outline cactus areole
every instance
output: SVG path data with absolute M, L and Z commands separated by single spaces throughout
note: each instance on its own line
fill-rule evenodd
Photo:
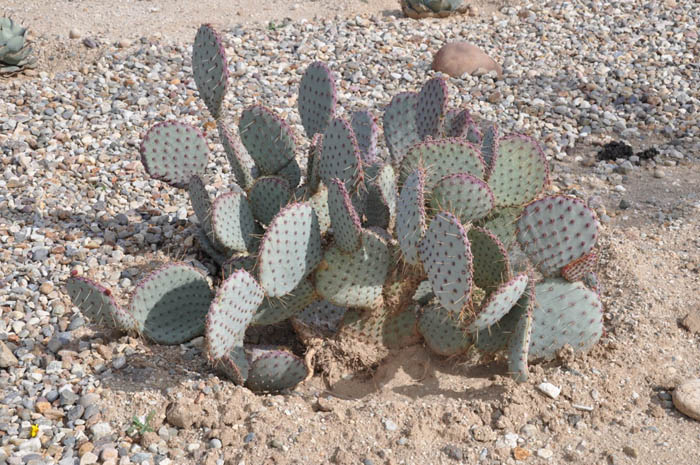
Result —
M 177 344 L 204 333 L 208 359 L 223 375 L 258 392 L 290 389 L 307 377 L 310 365 L 284 347 L 254 346 L 246 343 L 246 329 L 290 320 L 302 343 L 324 340 L 372 345 L 385 352 L 422 341 L 436 353 L 447 356 L 474 350 L 504 355 L 513 379 L 526 381 L 529 361 L 552 358 L 565 344 L 582 351 L 591 348 L 602 335 L 602 304 L 595 288 L 597 223 L 594 213 L 580 200 L 564 195 L 543 195 L 549 183 L 549 166 L 538 142 L 523 135 L 501 135 L 494 123 L 479 129 L 466 109 L 449 108 L 447 83 L 440 77 L 432 78 L 418 91 L 400 93 L 392 99 L 381 118 L 373 116 L 373 109 L 355 109 L 350 120 L 336 115 L 336 80 L 326 64 L 310 63 L 299 84 L 298 108 L 306 136 L 311 140 L 308 163 L 298 163 L 298 135 L 276 111 L 257 104 L 244 109 L 238 123 L 238 141 L 220 114 L 226 110 L 224 99 L 229 80 L 223 42 L 212 26 L 204 25 L 195 39 L 193 67 L 198 90 L 219 129 L 220 140 L 232 166 L 231 190 L 210 199 L 204 171 L 208 163 L 208 143 L 197 129 L 180 121 L 159 122 L 145 134 L 141 148 L 143 164 L 150 176 L 177 188 L 187 188 L 198 220 L 198 237 L 203 251 L 223 266 L 217 292 L 211 292 L 206 278 L 185 264 L 169 264 L 144 278 L 137 286 L 129 307 L 121 307 L 105 287 L 79 276 L 70 276 L 66 291 L 85 315 L 96 322 L 139 333 L 156 343 Z M 377 121 L 382 121 L 387 150 L 377 144 Z

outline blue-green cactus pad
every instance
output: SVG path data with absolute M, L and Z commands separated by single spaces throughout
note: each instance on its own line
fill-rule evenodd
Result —
M 355 136 L 349 123 L 341 118 L 334 118 L 324 133 L 321 156 L 319 163 L 319 174 L 322 181 L 327 185 L 332 179 L 337 178 L 343 182 L 350 193 L 355 192 L 359 184 L 364 178 L 359 148 Z
M 484 128 L 483 134 L 480 142 L 481 150 L 481 154 L 485 162 L 489 172 L 491 171 L 494 155 L 497 151 L 499 134 L 497 123 L 487 123 Z
M 377 226 L 385 229 L 389 229 L 393 228 L 396 216 L 397 194 L 396 178 L 395 173 L 391 165 L 387 164 L 380 168 L 378 173 L 369 184 L 366 202 L 365 215 L 367 219 L 367 224 L 371 226 Z
M 84 316 L 96 324 L 101 325 L 101 324 L 124 331 L 136 330 L 136 322 L 130 313 L 117 304 L 112 294 L 111 290 L 87 278 L 79 276 L 71 276 L 66 283 L 66 290 L 72 301 L 73 305 L 79 308 Z
M 309 140 L 319 133 L 323 133 L 334 116 L 336 104 L 336 88 L 333 75 L 325 63 L 319 62 L 313 62 L 307 68 L 300 82 L 298 97 L 298 109 L 302 124 Z
M 258 309 L 251 323 L 255 325 L 269 325 L 278 323 L 292 317 L 316 300 L 314 287 L 306 278 L 291 292 L 287 295 L 280 297 L 272 297 L 265 300 Z
M 383 128 L 386 141 L 393 162 L 398 165 L 404 157 L 408 149 L 413 145 L 421 141 L 416 122 L 416 106 L 418 99 L 418 94 L 413 92 L 403 92 L 394 96 L 389 104 L 386 108 L 383 118 Z
M 472 256 L 466 230 L 456 217 L 448 212 L 439 212 L 431 222 L 419 247 L 419 255 L 433 288 L 435 294 L 441 305 L 449 311 L 459 314 L 471 304 L 471 294 L 473 281 Z
M 356 137 L 362 160 L 366 164 L 372 164 L 378 161 L 377 154 L 377 150 L 378 128 L 373 116 L 368 110 L 360 110 L 353 113 L 351 117 L 351 125 Z
M 286 389 L 291 389 L 306 378 L 308 371 L 303 360 L 290 352 L 283 350 L 271 349 L 253 348 L 248 351 L 250 359 L 250 368 L 246 384 L 249 389 L 256 392 L 277 392 Z
M 551 359 L 555 357 L 557 352 L 567 344 L 577 351 L 584 351 L 590 349 L 600 338 L 603 332 L 602 313 L 602 305 L 597 293 L 589 289 L 581 282 L 571 283 L 559 278 L 545 280 L 535 286 L 535 303 L 533 317 L 531 342 L 529 354 L 531 359 Z
M 548 276 L 558 273 L 560 269 L 575 260 L 589 253 L 596 243 L 598 231 L 598 224 L 593 211 L 580 200 L 575 198 L 562 195 L 555 195 L 542 198 L 527 205 L 517 223 L 517 239 L 523 250 L 534 264 L 543 274 Z
M 208 24 L 202 24 L 199 29 L 194 39 L 192 58 L 192 68 L 195 82 L 202 98 L 213 117 L 219 119 L 222 103 L 226 92 L 228 80 L 228 72 L 225 52 L 222 41 L 216 31 Z
M 321 234 L 325 234 L 331 226 L 331 221 L 328 203 L 328 191 L 327 187 L 321 184 L 319 186 L 317 191 L 308 201 L 316 213 Z
M 282 175 L 287 165 L 296 165 L 295 156 L 296 141 L 290 128 L 284 121 L 262 105 L 252 105 L 243 110 L 239 123 L 239 133 L 243 144 L 262 175 Z M 295 169 L 283 175 L 289 182 L 291 186 L 296 187 L 300 181 Z
M 499 238 L 505 249 L 509 249 L 515 240 L 517 227 L 516 223 L 523 211 L 523 207 L 507 207 L 503 208 L 494 208 L 486 218 L 477 223 L 484 228 L 487 229 Z
M 210 360 L 216 360 L 220 359 L 233 351 L 240 357 L 245 331 L 253 318 L 264 297 L 264 291 L 254 278 L 246 270 L 238 269 L 225 280 L 221 284 L 207 314 L 206 323 L 207 353 Z
M 423 140 L 429 137 L 436 138 L 440 134 L 442 121 L 447 105 L 448 92 L 447 85 L 443 77 L 438 76 L 427 81 L 423 86 L 417 98 L 416 105 L 416 126 L 419 138 Z
M 486 169 L 478 149 L 469 142 L 463 139 L 454 138 L 450 139 L 429 140 L 413 146 L 408 150 L 401 164 L 400 175 L 400 181 L 404 182 L 408 175 L 420 167 L 424 168 L 427 174 L 426 185 L 429 189 L 439 180 L 447 175 L 459 173 L 467 173 L 484 180 Z
M 322 152 L 323 134 L 318 132 L 313 138 L 309 147 L 307 167 L 307 180 L 306 184 L 308 185 L 310 192 L 315 192 L 319 189 L 320 177 L 319 169 L 320 157 Z
M 243 344 L 236 346 L 221 358 L 215 361 L 216 368 L 237 385 L 243 385 L 248 378 L 249 370 L 249 363 Z
M 522 205 L 531 201 L 544 190 L 549 181 L 549 170 L 547 160 L 538 143 L 530 137 L 519 135 L 512 135 L 499 140 L 496 149 L 489 174 L 488 182 L 495 196 L 496 206 L 502 207 Z
M 212 202 L 206 189 L 206 185 L 201 176 L 199 175 L 193 175 L 188 186 L 188 192 L 192 206 L 201 228 L 210 240 L 211 242 L 213 239 L 213 233 L 211 223 Z
M 449 174 L 440 179 L 435 185 L 431 194 L 431 206 L 436 210 L 444 210 L 455 214 L 463 224 L 473 222 L 485 217 L 492 210 L 494 203 L 494 196 L 486 182 L 472 175 L 465 173 Z
M 257 229 L 250 205 L 245 195 L 240 192 L 228 192 L 219 196 L 212 205 L 211 223 L 216 245 L 220 245 L 229 250 L 243 252 L 255 250 L 256 237 Z
M 424 308 L 418 319 L 418 332 L 422 335 L 430 349 L 440 355 L 447 356 L 455 355 L 465 352 L 473 343 L 471 336 L 465 331 L 460 321 L 450 312 L 434 301 Z
M 130 309 L 141 333 L 149 339 L 160 344 L 180 344 L 201 335 L 204 331 L 206 317 L 212 298 L 212 293 L 206 278 L 196 269 L 188 265 L 173 262 L 165 265 L 150 274 L 138 283 L 131 298 Z
M 446 113 L 444 123 L 443 121 L 444 137 L 449 138 L 465 138 L 469 141 L 478 146 L 481 142 L 481 135 L 468 110 L 464 109 L 460 110 L 452 109 Z
M 473 256 L 474 272 L 474 283 L 478 287 L 489 293 L 499 287 L 500 284 L 511 279 L 512 274 L 507 252 L 505 248 L 497 237 L 489 231 L 475 226 L 468 231 L 468 239 L 469 239 Z
M 329 337 L 336 333 L 339 328 L 348 307 L 337 306 L 325 300 L 317 300 L 306 306 L 301 312 L 291 318 L 292 325 L 297 333 L 304 339 L 307 334 L 319 335 Z
M 285 178 L 277 176 L 264 176 L 255 180 L 248 194 L 248 199 L 254 216 L 262 225 L 267 225 L 274 217 L 289 201 L 293 194 L 288 182 Z
M 336 246 L 332 246 L 326 253 L 315 275 L 316 289 L 323 298 L 336 305 L 358 308 L 371 309 L 379 308 L 383 303 L 382 292 L 390 264 L 390 253 L 385 241 L 372 231 L 364 230 L 362 234 L 362 246 L 355 252 L 351 254 L 346 253 Z
M 361 239 L 362 227 L 358 216 L 352 204 L 343 182 L 336 178 L 329 181 L 328 186 L 328 206 L 333 232 L 334 242 L 343 252 L 352 253 L 359 249 L 361 245 Z
M 509 373 L 514 380 L 518 382 L 524 382 L 528 380 L 528 358 L 532 329 L 532 313 L 530 307 L 528 310 L 521 313 L 514 331 L 508 343 L 508 369 Z
M 293 291 L 310 272 L 314 270 L 321 260 L 321 239 L 318 218 L 310 203 L 290 203 L 272 220 L 262 239 L 259 251 L 258 270 L 260 282 L 269 297 L 281 297 Z
M 219 120 L 217 123 L 219 133 L 219 137 L 222 144 L 233 173 L 236 183 L 244 189 L 249 189 L 258 175 L 258 170 L 253 159 L 252 159 L 243 145 L 231 135 L 223 120 Z
M 143 138 L 140 149 L 142 163 L 145 169 L 152 178 L 160 180 L 173 186 L 183 188 L 187 186 L 192 176 L 203 173 L 208 161 L 209 151 L 206 141 L 197 129 L 187 124 L 174 121 L 165 121 L 152 126 Z
M 409 175 L 403 185 L 397 204 L 396 235 L 405 261 L 410 264 L 415 265 L 419 264 L 418 249 L 418 245 L 422 239 L 426 229 L 426 217 L 424 193 L 425 187 L 425 174 L 423 170 L 418 169 Z
M 503 318 L 510 311 L 526 290 L 529 280 L 527 274 L 522 274 L 517 276 L 513 279 L 501 285 L 498 289 L 491 293 L 476 314 L 473 320 L 470 321 L 467 330 L 471 333 L 477 333 L 485 330 Z

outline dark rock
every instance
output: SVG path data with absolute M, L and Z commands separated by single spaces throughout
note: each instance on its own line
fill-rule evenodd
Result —
M 614 141 L 607 144 L 599 151 L 597 155 L 597 159 L 601 161 L 613 160 L 617 160 L 619 158 L 627 159 L 634 154 L 632 147 L 622 142 L 618 142 Z
M 463 460 L 463 456 L 464 456 L 462 449 L 452 445 L 447 445 L 443 450 L 447 456 L 455 460 L 459 460 L 459 461 Z

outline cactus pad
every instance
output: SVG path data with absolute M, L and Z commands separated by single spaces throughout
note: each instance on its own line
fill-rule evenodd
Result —
M 507 281 L 511 279 L 511 271 L 507 251 L 498 238 L 488 230 L 479 227 L 475 227 L 469 230 L 468 235 L 473 256 L 474 270 L 474 284 L 488 293 L 499 287 L 502 282 Z
M 287 295 L 280 297 L 274 297 L 266 299 L 260 306 L 255 314 L 251 324 L 258 325 L 269 325 L 278 323 L 291 317 L 303 310 L 316 299 L 315 292 L 312 284 L 307 280 L 303 280 L 294 290 Z
M 248 198 L 254 217 L 261 223 L 266 226 L 290 199 L 293 193 L 286 179 L 278 176 L 264 176 L 255 180 L 248 194 Z
M 525 301 L 520 304 L 526 305 L 526 310 L 517 312 L 520 314 L 514 331 L 509 340 L 508 345 L 508 370 L 512 378 L 517 382 L 524 382 L 528 380 L 528 356 L 531 338 L 532 328 L 532 309 L 526 302 L 532 302 L 526 295 Z
M 499 140 L 491 166 L 488 182 L 494 194 L 497 206 L 515 206 L 524 204 L 532 200 L 544 190 L 549 181 L 549 173 L 548 164 L 544 154 L 536 141 L 526 136 L 514 135 Z
M 417 168 L 421 167 L 425 169 L 427 175 L 426 186 L 431 187 L 444 176 L 459 173 L 467 173 L 484 180 L 486 169 L 478 149 L 468 141 L 461 139 L 441 139 L 439 140 L 429 140 L 413 146 L 408 151 L 401 164 L 400 177 L 402 181 Z
M 466 330 L 472 333 L 476 333 L 487 329 L 508 314 L 516 303 L 521 297 L 525 291 L 529 280 L 527 274 L 522 274 L 509 281 L 501 285 L 497 290 L 490 294 L 479 310 L 473 321 L 472 320 Z
M 483 352 L 490 353 L 494 353 L 507 347 L 515 332 L 518 324 L 523 314 L 527 314 L 530 300 L 530 289 L 528 289 L 508 314 L 507 314 L 499 321 L 485 330 L 480 331 L 473 335 L 475 347 Z
M 192 206 L 201 228 L 210 240 L 210 242 L 213 238 L 213 235 L 211 223 L 211 218 L 212 204 L 204 182 L 201 176 L 195 174 L 190 180 L 188 187 L 188 192 Z
M 337 306 L 325 300 L 317 300 L 306 306 L 300 313 L 299 311 L 291 320 L 292 325 L 297 333 L 304 339 L 309 335 L 329 337 L 337 332 L 340 325 L 347 310 L 346 307 Z
M 499 133 L 498 132 L 498 127 L 497 123 L 487 123 L 484 127 L 483 135 L 480 142 L 481 146 L 481 154 L 490 172 L 495 153 L 497 150 Z
M 447 112 L 443 123 L 444 131 L 444 137 L 449 138 L 465 138 L 474 144 L 480 144 L 481 140 L 481 135 L 470 114 L 467 109 L 460 110 L 452 109 Z
M 334 116 L 336 104 L 336 88 L 333 75 L 327 66 L 320 62 L 313 62 L 307 68 L 300 82 L 298 97 L 298 109 L 302 123 L 308 138 L 312 139 L 317 133 L 323 133 Z
M 458 314 L 471 303 L 471 294 L 473 281 L 472 260 L 472 255 L 465 228 L 454 215 L 448 212 L 439 212 L 431 222 L 419 247 L 419 254 L 436 297 L 447 310 Z
M 119 306 L 116 302 L 112 294 L 111 290 L 89 279 L 79 276 L 71 276 L 66 283 L 66 290 L 71 299 L 73 304 L 80 309 L 82 314 L 96 324 L 103 324 L 109 327 L 116 328 L 124 331 L 128 331 L 136 329 L 136 322 L 129 312 Z
M 245 331 L 263 300 L 265 292 L 252 276 L 245 270 L 239 269 L 222 282 L 212 302 L 207 315 L 206 324 L 207 352 L 210 360 L 217 360 L 237 349 L 239 359 Z
M 328 190 L 324 185 L 320 185 L 317 192 L 312 196 L 310 198 L 308 202 L 312 207 L 317 216 L 318 221 L 321 234 L 325 234 L 331 226 L 331 222 L 328 204 Z
M 446 175 L 436 183 L 431 194 L 431 206 L 436 210 L 444 210 L 455 214 L 460 220 L 464 224 L 479 220 L 487 215 L 492 210 L 494 203 L 494 196 L 486 182 L 472 175 L 465 173 Z
M 423 170 L 417 169 L 407 177 L 402 188 L 397 204 L 396 234 L 404 259 L 407 263 L 415 265 L 419 264 L 418 249 L 418 245 L 422 239 L 426 229 L 426 216 L 424 195 L 425 183 L 425 174 Z
M 478 223 L 480 225 L 491 232 L 498 237 L 505 249 L 509 249 L 511 245 L 515 240 L 517 226 L 516 223 L 522 213 L 523 207 L 507 207 L 505 208 L 496 208 L 484 219 Z
M 323 298 L 336 305 L 368 309 L 373 309 L 381 307 L 383 303 L 382 292 L 390 264 L 390 255 L 386 242 L 372 231 L 364 230 L 362 234 L 362 245 L 359 250 L 351 254 L 347 254 L 337 247 L 331 247 L 326 253 L 315 274 L 316 290 Z
M 331 222 L 333 229 L 334 242 L 344 252 L 351 253 L 359 249 L 361 245 L 361 237 L 362 229 L 360 220 L 352 204 L 344 184 L 341 180 L 334 178 L 328 184 L 328 206 Z
M 429 137 L 436 138 L 440 132 L 442 120 L 447 106 L 448 90 L 444 78 L 440 77 L 436 77 L 427 81 L 423 86 L 417 98 L 416 105 L 416 126 L 420 139 L 423 140 Z
M 130 303 L 131 312 L 138 325 L 139 329 L 148 339 L 161 344 L 180 344 L 200 335 L 204 332 L 206 315 L 212 300 L 212 294 L 206 278 L 193 267 L 180 263 L 173 262 L 163 266 L 150 274 L 137 284 Z
M 211 114 L 215 119 L 219 119 L 222 103 L 227 89 L 228 73 L 225 51 L 221 40 L 217 32 L 209 24 L 204 24 L 199 28 L 194 41 L 192 59 L 192 66 L 195 82 L 200 94 Z
M 358 145 L 354 134 L 350 125 L 343 118 L 334 118 L 324 133 L 323 138 L 322 151 L 319 163 L 319 176 L 327 184 L 334 178 L 340 179 L 345 185 L 348 191 L 352 193 L 363 178 L 362 164 Z
M 353 113 L 351 117 L 351 125 L 356 137 L 362 160 L 367 164 L 374 164 L 377 160 L 377 150 L 378 128 L 373 116 L 368 110 L 361 110 Z
M 224 280 L 225 279 L 234 273 L 237 269 L 243 269 L 249 273 L 253 274 L 256 264 L 256 256 L 244 253 L 235 254 L 225 260 L 221 265 L 221 272 Z
M 309 203 L 293 203 L 286 206 L 272 221 L 266 231 L 260 244 L 258 268 L 260 282 L 269 297 L 281 297 L 291 292 L 317 266 L 321 259 L 321 240 L 318 220 L 316 214 Z
M 386 108 L 383 118 L 383 127 L 387 145 L 392 159 L 397 165 L 401 162 L 409 147 L 421 141 L 416 124 L 416 106 L 418 99 L 418 94 L 411 92 L 402 92 L 393 97 L 390 103 Z
M 205 140 L 199 131 L 190 125 L 173 121 L 166 121 L 155 125 L 147 132 L 142 141 L 140 149 L 142 164 L 151 177 L 167 183 L 175 187 L 185 188 L 193 175 L 203 173 L 208 161 L 209 151 Z
M 589 253 L 594 246 L 597 239 L 598 227 L 593 211 L 586 206 L 581 200 L 562 195 L 544 197 L 527 205 L 517 223 L 517 239 L 526 254 L 543 274 L 552 275 L 568 264 Z
M 531 343 L 529 355 L 531 359 L 552 359 L 561 348 L 568 344 L 578 351 L 585 351 L 598 341 L 603 332 L 602 313 L 602 304 L 596 292 L 586 288 L 582 282 L 570 283 L 562 279 L 555 278 L 546 280 L 535 286 L 535 301 L 533 317 Z
M 433 302 L 424 308 L 418 319 L 418 330 L 425 340 L 428 347 L 439 355 L 448 356 L 459 354 L 465 352 L 473 343 L 471 336 L 464 330 L 460 322 L 449 311 L 445 309 L 436 302 Z
M 318 133 L 313 138 L 309 147 L 307 169 L 307 184 L 311 192 L 316 192 L 319 187 L 320 179 L 319 166 L 322 149 L 323 135 L 322 133 Z
M 258 168 L 263 175 L 274 175 L 279 173 L 289 164 L 295 161 L 295 151 L 296 143 L 292 131 L 286 123 L 268 109 L 260 105 L 252 105 L 243 110 L 239 123 L 239 133 L 243 144 Z M 286 177 L 292 187 L 296 187 L 299 182 L 299 178 L 292 175 Z
M 235 178 L 236 183 L 244 189 L 248 189 L 258 175 L 255 163 L 248 153 L 244 146 L 233 137 L 223 121 L 219 120 L 217 123 L 220 139 Z
M 211 224 L 215 240 L 215 244 L 219 244 L 229 250 L 244 252 L 254 250 L 255 239 L 254 235 L 257 231 L 252 211 L 245 195 L 239 192 L 228 192 L 219 196 L 214 202 L 212 206 Z
M 283 350 L 254 348 L 249 351 L 250 359 L 250 367 L 246 385 L 251 390 L 257 392 L 277 392 L 286 389 L 292 388 L 301 382 L 306 378 L 308 372 L 303 360 L 290 352 Z
M 391 314 L 386 306 L 370 312 L 365 312 L 353 310 L 346 312 L 338 335 L 338 339 L 357 340 L 369 344 L 383 346 L 389 349 L 398 349 L 416 343 L 421 339 L 417 331 L 417 319 L 415 307 L 410 307 L 396 314 Z
M 589 275 L 597 270 L 598 260 L 598 255 L 596 251 L 593 251 L 582 256 L 568 264 L 561 269 L 561 274 L 566 280 L 571 282 L 578 281 L 586 281 Z M 592 287 L 597 287 L 597 285 Z
M 243 345 L 237 345 L 221 358 L 215 361 L 216 368 L 220 371 L 237 385 L 243 385 L 248 377 L 249 371 L 249 362 Z

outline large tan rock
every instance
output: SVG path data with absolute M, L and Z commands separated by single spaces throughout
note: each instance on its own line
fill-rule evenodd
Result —
M 673 393 L 673 405 L 682 413 L 693 419 L 700 421 L 700 379 L 696 379 L 687 381 L 676 388 Z
M 454 77 L 459 77 L 466 73 L 476 75 L 485 74 L 495 70 L 499 79 L 502 79 L 502 67 L 478 47 L 468 42 L 452 42 L 445 45 L 435 54 L 432 65 L 433 70 L 440 71 Z

